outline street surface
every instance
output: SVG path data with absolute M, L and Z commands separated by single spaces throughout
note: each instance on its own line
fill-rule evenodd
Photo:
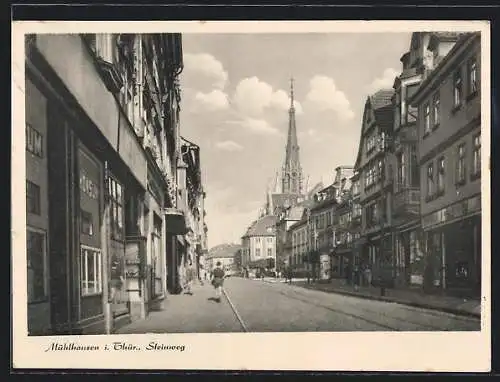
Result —
M 185 295 L 169 295 L 163 311 L 153 312 L 144 320 L 137 321 L 119 330 L 118 333 L 160 333 L 227 332 L 305 332 L 328 331 L 463 331 L 480 330 L 480 319 L 458 316 L 442 312 L 411 307 L 403 305 L 305 289 L 298 286 L 233 277 L 226 280 L 224 287 L 225 296 L 220 303 L 213 301 L 214 291 L 209 283 L 195 286 L 193 296 Z

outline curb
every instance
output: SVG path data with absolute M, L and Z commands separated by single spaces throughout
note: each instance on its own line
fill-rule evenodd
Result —
M 355 297 L 372 300 L 395 303 L 397 304 L 404 305 L 432 310 L 439 311 L 456 315 L 461 316 L 475 318 L 481 318 L 481 313 L 477 313 L 458 309 L 454 308 L 444 307 L 438 307 L 423 303 L 410 301 L 399 301 L 391 299 L 387 297 L 379 296 L 367 295 L 354 292 L 345 291 L 341 290 L 331 290 L 331 291 L 319 289 L 311 288 L 306 286 L 294 285 L 303 289 L 314 290 L 319 291 L 325 293 L 332 293 Z

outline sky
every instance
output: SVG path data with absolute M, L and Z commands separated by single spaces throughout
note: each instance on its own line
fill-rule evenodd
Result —
M 391 88 L 395 77 L 401 70 L 400 57 L 407 51 L 412 33 L 309 33 L 304 34 L 183 34 L 184 69 L 181 75 L 181 136 L 200 145 L 203 183 L 207 195 L 205 205 L 209 248 L 224 243 L 239 243 L 249 224 L 258 217 L 259 210 L 266 201 L 266 190 L 272 183 L 284 160 L 290 98 L 290 77 L 294 78 L 296 120 L 301 163 L 308 188 L 321 181 L 326 185 L 333 181 L 335 167 L 342 165 L 353 165 L 358 149 L 363 109 L 367 96 L 382 88 Z

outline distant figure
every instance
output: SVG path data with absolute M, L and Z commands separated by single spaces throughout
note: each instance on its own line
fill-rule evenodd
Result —
M 193 295 L 192 289 L 192 285 L 195 278 L 195 271 L 192 265 L 192 261 L 189 262 L 189 266 L 186 270 L 186 279 L 185 294 Z
M 213 270 L 212 277 L 212 285 L 213 285 L 215 289 L 215 293 L 216 297 L 215 298 L 219 304 L 221 300 L 222 288 L 224 282 L 225 274 L 224 270 L 221 267 L 221 263 L 217 261 L 216 266 L 217 267 Z

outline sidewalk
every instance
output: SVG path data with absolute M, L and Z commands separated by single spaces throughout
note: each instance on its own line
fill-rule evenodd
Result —
M 152 311 L 145 319 L 135 321 L 118 329 L 115 334 L 173 333 L 193 333 L 238 332 L 242 329 L 238 321 L 225 297 L 223 296 L 220 303 L 211 300 L 214 296 L 214 289 L 208 281 L 204 286 L 197 284 L 193 286 L 193 295 L 182 294 L 176 295 L 167 295 L 161 311 Z
M 345 280 L 335 279 L 328 283 L 323 283 L 307 284 L 307 281 L 296 281 L 295 278 L 291 285 L 322 291 L 329 293 L 335 293 L 376 300 L 389 302 L 393 302 L 421 308 L 436 310 L 459 315 L 475 317 L 479 318 L 481 315 L 481 305 L 480 300 L 470 299 L 464 299 L 456 297 L 448 296 L 424 294 L 420 291 L 397 289 L 385 289 L 385 296 L 380 296 L 380 288 L 372 287 L 360 287 L 356 292 L 351 285 L 346 285 Z M 279 280 L 272 281 L 264 280 L 270 282 L 275 282 Z

